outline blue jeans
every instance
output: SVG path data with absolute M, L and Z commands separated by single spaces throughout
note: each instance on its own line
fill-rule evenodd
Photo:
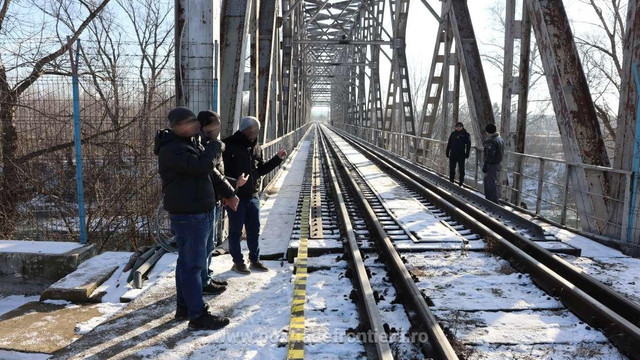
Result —
M 202 284 L 206 286 L 210 282 L 212 275 L 213 271 L 210 270 L 211 261 L 213 252 L 217 243 L 218 229 L 219 222 L 220 220 L 221 208 L 218 204 L 210 211 L 210 215 L 212 220 L 212 225 L 211 230 L 207 236 L 206 251 L 206 260 L 207 258 L 206 266 L 203 270 L 201 274 Z
M 211 229 L 213 220 L 211 212 L 191 215 L 184 215 L 170 214 L 171 227 L 175 235 L 175 239 L 178 247 L 178 257 L 176 269 L 176 282 L 177 304 L 188 309 L 188 315 L 191 320 L 201 315 L 204 308 L 204 302 L 202 290 L 202 272 L 206 269 L 207 261 L 206 251 L 207 239 Z
M 247 237 L 247 243 L 249 250 L 249 258 L 251 262 L 256 262 L 259 258 L 259 246 L 258 242 L 260 227 L 260 205 L 258 197 L 249 199 L 240 199 L 237 211 L 229 210 L 227 211 L 229 222 L 229 251 L 233 259 L 234 263 L 243 263 L 243 257 L 241 249 L 240 239 L 244 225 Z

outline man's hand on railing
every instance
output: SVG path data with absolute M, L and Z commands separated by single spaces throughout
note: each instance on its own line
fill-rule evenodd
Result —
M 286 149 L 282 148 L 277 152 L 277 156 L 281 159 L 283 159 L 287 156 L 287 152 Z

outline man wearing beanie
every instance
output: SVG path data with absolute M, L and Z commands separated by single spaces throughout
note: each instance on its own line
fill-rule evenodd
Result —
M 446 157 L 449 158 L 449 168 L 450 174 L 449 179 L 453 184 L 455 178 L 456 165 L 459 169 L 459 185 L 462 186 L 465 178 L 465 160 L 469 158 L 471 145 L 470 135 L 464 128 L 463 123 L 459 122 L 455 125 L 455 129 L 451 134 L 448 140 L 446 151 Z
M 501 167 L 501 162 L 503 158 L 504 150 L 504 140 L 497 131 L 495 124 L 490 124 L 486 126 L 485 131 L 488 136 L 484 143 L 484 160 L 483 171 L 485 175 L 484 178 L 484 191 L 486 199 L 498 203 L 500 193 L 499 174 Z
M 244 263 L 240 242 L 243 226 L 246 232 L 249 255 L 252 270 L 263 271 L 269 271 L 259 259 L 259 246 L 258 242 L 260 228 L 259 213 L 259 203 L 260 179 L 280 165 L 287 153 L 285 149 L 280 149 L 274 157 L 265 163 L 263 159 L 263 153 L 261 147 L 258 143 L 258 137 L 260 130 L 260 123 L 256 117 L 244 117 L 241 121 L 238 131 L 231 136 L 223 140 L 226 145 L 223 156 L 226 175 L 236 179 L 245 174 L 249 176 L 246 185 L 237 189 L 237 194 L 240 199 L 237 211 L 228 213 L 229 223 L 229 250 L 234 262 L 232 270 L 242 274 L 248 274 L 252 271 Z
M 154 152 L 158 157 L 158 165 L 162 186 L 164 208 L 168 213 L 178 249 L 178 257 L 176 269 L 176 285 L 177 303 L 176 320 L 189 319 L 188 329 L 193 330 L 217 329 L 229 325 L 230 319 L 211 314 L 203 298 L 203 291 L 212 294 L 223 292 L 224 288 L 202 283 L 202 273 L 207 265 L 206 256 L 206 242 L 213 223 L 212 211 L 217 200 L 210 175 L 222 149 L 220 141 L 210 142 L 204 147 L 199 140 L 200 124 L 191 110 L 184 107 L 176 107 L 169 112 L 168 116 L 170 128 L 158 131 L 155 140 Z

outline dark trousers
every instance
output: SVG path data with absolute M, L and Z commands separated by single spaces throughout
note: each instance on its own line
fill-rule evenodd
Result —
M 180 215 L 170 214 L 171 227 L 175 235 L 175 239 L 178 247 L 178 257 L 176 269 L 176 281 L 177 305 L 188 308 L 188 315 L 191 320 L 201 315 L 204 308 L 204 302 L 202 290 L 202 272 L 206 271 L 207 263 L 207 255 L 206 250 L 208 237 L 211 231 L 213 219 L 211 211 L 206 213 L 190 215 Z
M 499 173 L 501 169 L 501 164 L 485 164 L 486 168 L 484 179 L 484 191 L 486 199 L 495 202 L 493 203 L 498 203 L 500 192 Z
M 206 251 L 206 257 L 207 261 L 206 266 L 201 273 L 202 283 L 204 286 L 210 282 L 213 272 L 210 268 L 212 258 L 212 254 L 217 244 L 218 232 L 218 227 L 220 219 L 221 207 L 218 205 L 211 210 L 210 214 L 212 221 L 212 225 L 211 230 L 207 236 Z
M 462 155 L 454 155 L 452 154 L 449 159 L 449 180 L 454 183 L 455 178 L 456 165 L 459 169 L 459 181 L 461 185 L 464 181 L 465 175 L 465 162 L 466 158 L 464 154 Z
M 242 233 L 243 225 L 246 231 L 247 243 L 249 250 L 249 258 L 251 262 L 256 262 L 259 258 L 259 243 L 258 243 L 260 228 L 260 205 L 258 197 L 249 199 L 240 199 L 237 211 L 229 210 L 227 211 L 229 223 L 229 234 L 228 238 L 229 244 L 229 251 L 233 259 L 234 263 L 241 263 L 244 261 L 241 249 L 240 238 Z

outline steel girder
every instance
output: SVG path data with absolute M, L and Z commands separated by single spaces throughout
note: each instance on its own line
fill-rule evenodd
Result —
M 276 24 L 279 7 L 279 1 L 275 0 L 260 0 L 259 19 L 258 17 L 259 26 L 258 93 L 258 107 L 257 114 L 262 125 L 261 138 L 262 142 L 266 142 L 268 137 L 269 133 L 276 133 L 271 128 L 277 125 L 272 116 L 272 108 L 276 108 L 275 104 L 272 104 L 272 97 L 274 78 L 274 71 L 278 47 L 278 34 Z
M 229 136 L 237 129 L 242 113 L 242 105 L 244 82 L 245 55 L 249 41 L 248 37 L 253 3 L 256 0 L 223 0 L 222 7 L 220 60 L 221 68 L 220 94 L 221 94 L 220 112 L 223 123 L 220 136 Z
M 196 112 L 213 108 L 214 100 L 213 82 L 214 76 L 214 46 L 216 33 L 214 29 L 214 18 L 216 14 L 212 1 L 199 1 L 177 0 L 175 14 L 176 64 L 176 105 L 189 107 Z M 193 21 L 201 18 L 203 14 L 211 14 L 207 17 L 203 17 L 201 21 Z
M 482 64 L 477 40 L 475 34 L 466 0 L 449 0 L 450 19 L 456 43 L 456 50 L 465 87 L 465 92 L 468 104 L 475 136 L 476 143 L 482 143 L 483 138 L 482 134 L 484 129 L 487 125 L 495 122 L 491 101 L 489 95 L 487 83 Z
M 518 153 L 524 153 L 525 149 L 526 127 L 526 119 L 527 115 L 530 71 L 531 24 L 529 14 L 525 3 L 523 3 L 522 20 L 516 20 L 516 0 L 507 0 L 505 23 L 504 73 L 503 82 L 503 93 L 501 117 L 501 131 L 510 149 Z M 514 190 L 509 194 L 511 202 L 517 205 L 521 205 L 524 166 L 523 157 L 517 155 L 514 159 Z M 516 39 L 520 39 L 520 59 L 518 69 L 518 76 L 514 75 L 514 47 Z M 512 100 L 514 96 L 518 97 L 516 114 L 517 122 L 515 132 L 511 131 L 512 107 Z
M 437 121 L 440 101 L 443 101 L 442 112 L 443 121 L 440 128 L 440 138 L 444 140 L 455 123 L 459 121 L 460 74 L 462 75 L 474 132 L 476 143 L 483 143 L 482 131 L 487 124 L 495 122 L 490 98 L 478 47 L 467 4 L 465 0 L 449 0 L 443 2 L 440 26 L 432 60 L 423 109 L 423 115 L 420 134 L 424 137 L 432 137 Z M 454 65 L 453 82 L 453 90 L 450 90 L 451 84 L 450 66 Z M 455 53 L 452 53 L 452 42 L 455 42 Z M 440 53 L 443 48 L 443 54 Z
M 389 0 L 392 19 L 394 45 L 393 50 L 392 65 L 387 96 L 387 100 L 384 118 L 384 130 L 415 135 L 415 128 L 412 99 L 410 87 L 407 62 L 406 57 L 406 30 L 410 0 Z
M 546 76 L 561 136 L 566 161 L 575 164 L 588 164 L 609 167 L 609 160 L 589 89 L 562 0 L 526 0 Z M 573 185 L 575 200 L 583 230 L 595 233 L 618 236 L 614 234 L 607 234 L 605 221 L 594 219 L 594 214 L 599 214 L 600 219 L 610 219 L 613 205 L 606 202 L 605 197 L 611 192 L 609 180 L 601 171 L 586 171 L 580 167 L 572 169 L 570 177 Z
M 635 86 L 632 68 L 634 60 L 640 67 L 640 2 L 636 0 L 629 0 L 627 13 L 626 31 L 624 41 L 624 55 L 622 69 L 622 76 L 616 135 L 616 151 L 614 159 L 614 168 L 633 171 L 634 147 L 640 139 L 640 134 L 636 134 L 637 110 L 640 105 L 638 101 L 638 94 L 640 90 Z M 634 211 L 634 209 L 624 209 L 622 204 L 618 204 L 615 210 L 615 219 L 620 223 L 624 223 L 623 217 L 628 216 L 627 211 Z M 636 229 L 631 235 L 636 244 L 640 244 L 640 230 Z M 617 188 L 618 198 L 622 198 L 625 189 L 629 184 Z M 616 179 L 616 182 L 624 183 L 624 179 Z M 628 224 L 633 228 L 635 224 Z M 627 234 L 623 234 L 623 240 Z

